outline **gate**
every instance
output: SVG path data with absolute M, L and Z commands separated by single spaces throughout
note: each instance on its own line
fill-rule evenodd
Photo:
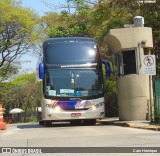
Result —
M 154 112 L 155 122 L 160 122 L 160 79 L 155 79 L 154 84 L 154 93 L 155 99 Z

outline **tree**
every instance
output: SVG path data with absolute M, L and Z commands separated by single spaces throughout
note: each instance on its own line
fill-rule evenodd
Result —
M 0 94 L 2 98 L 2 102 L 4 105 L 5 110 L 6 108 L 6 113 L 9 113 L 10 110 L 14 108 L 20 108 L 24 110 L 24 121 L 27 121 L 27 117 L 33 115 L 35 116 L 35 120 L 36 118 L 36 109 L 37 105 L 36 101 L 37 101 L 36 97 L 40 97 L 38 98 L 41 99 L 41 96 L 40 95 L 36 95 L 36 93 L 38 94 L 36 90 L 35 75 L 35 73 L 31 73 L 33 74 L 26 74 L 19 76 L 10 82 L 4 82 L 0 84 Z
M 2 66 L 4 67 L 1 67 L 0 72 L 0 83 L 7 80 L 10 81 L 14 78 L 17 73 L 18 75 L 18 71 L 20 67 L 19 68 L 19 63 L 16 63 L 12 65 L 8 65 L 8 63 L 7 63 Z
M 84 0 L 74 1 L 67 0 L 67 6 L 76 8 L 75 9 L 75 12 L 71 13 L 69 12 L 71 11 L 66 11 L 69 9 L 63 9 L 63 10 L 60 14 L 53 12 L 48 13 L 43 17 L 42 18 L 42 23 L 45 28 L 48 28 L 48 37 L 60 37 L 79 36 L 90 36 L 90 32 L 88 29 L 89 20 L 91 20 L 88 17 L 89 10 L 88 12 L 89 6 L 82 1 Z M 73 3 L 73 5 L 69 4 L 72 3 Z M 51 3 L 50 6 L 52 6 Z
M 89 32 L 87 26 L 88 20 L 86 20 L 87 18 L 87 13 L 84 19 L 84 16 L 82 12 L 79 14 L 70 14 L 64 11 L 65 12 L 62 12 L 59 16 L 59 20 L 60 18 L 61 23 L 59 23 L 59 25 L 51 27 L 50 26 L 49 33 L 49 37 L 60 37 L 83 36 L 89 36 Z
M 4 66 L 5 64 L 5 68 L 8 68 L 15 59 L 19 56 L 27 52 L 26 50 L 30 48 L 30 47 L 37 39 L 37 34 L 35 30 L 35 26 L 38 18 L 36 14 L 32 11 L 28 9 L 24 8 L 21 7 L 19 3 L 14 0 L 0 0 L 0 16 L 1 14 L 0 23 L 0 68 Z

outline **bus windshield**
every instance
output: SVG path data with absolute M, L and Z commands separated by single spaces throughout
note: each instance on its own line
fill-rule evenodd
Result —
M 45 74 L 45 94 L 49 96 L 71 97 L 84 96 L 90 96 L 97 95 L 101 94 L 103 90 L 102 79 L 101 75 L 97 69 L 64 69 L 58 70 L 54 69 L 56 70 L 47 70 Z
M 54 43 L 46 44 L 44 47 L 44 62 L 47 64 L 78 64 L 93 63 L 97 62 L 98 59 L 100 59 L 97 52 L 97 46 L 95 43 L 85 42 L 57 42 L 59 43 Z

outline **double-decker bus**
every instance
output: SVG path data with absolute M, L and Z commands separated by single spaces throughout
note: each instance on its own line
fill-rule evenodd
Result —
M 48 126 L 58 121 L 68 121 L 72 124 L 86 124 L 93 125 L 96 123 L 96 119 L 100 119 L 104 118 L 105 114 L 104 92 L 104 88 L 102 68 L 102 63 L 104 63 L 107 71 L 106 73 L 109 74 L 109 70 L 110 71 L 108 62 L 102 62 L 97 43 L 95 39 L 86 37 L 66 37 L 62 38 L 50 38 L 45 40 L 42 47 L 43 55 L 42 61 L 39 65 L 39 78 L 42 79 L 43 89 L 42 112 L 42 118 L 39 124 L 43 125 Z

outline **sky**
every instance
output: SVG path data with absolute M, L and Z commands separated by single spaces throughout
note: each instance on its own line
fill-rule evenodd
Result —
M 66 0 L 21 0 L 22 2 L 22 6 L 27 7 L 31 8 L 29 9 L 34 9 L 40 16 L 44 15 L 45 12 L 56 11 L 56 12 L 60 12 L 60 8 L 59 10 L 58 7 L 61 6 L 66 3 Z M 47 8 L 47 4 L 51 4 L 55 6 L 53 7 L 52 8 L 52 9 L 48 7 Z
M 22 6 L 25 7 L 27 7 L 34 10 L 38 13 L 39 16 L 42 16 L 46 13 L 44 12 L 48 12 L 52 11 L 57 12 L 59 13 L 62 10 L 58 9 L 58 6 L 63 6 L 61 5 L 65 4 L 65 0 L 19 0 L 22 2 Z M 24 72 L 31 73 L 36 71 L 36 67 L 38 59 L 38 57 L 33 55 L 30 53 L 29 55 L 25 55 L 20 58 L 21 66 L 22 69 L 21 70 L 22 74 Z M 45 5 L 45 1 L 48 4 L 52 4 L 54 5 L 54 9 L 52 9 L 46 6 L 48 5 Z

